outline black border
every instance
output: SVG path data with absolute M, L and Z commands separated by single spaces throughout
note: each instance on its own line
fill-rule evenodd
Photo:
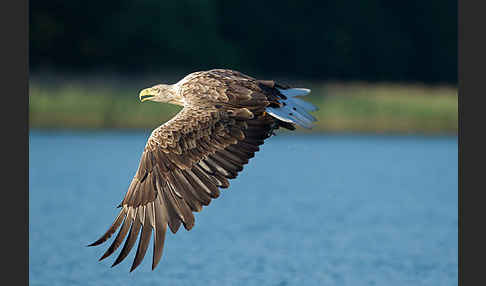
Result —
M 1 1 L 0 8 L 0 34 L 2 38 L 0 48 L 2 52 L 1 68 L 2 72 L 1 78 L 2 98 L 1 107 L 2 107 L 1 118 L 3 125 L 1 137 L 4 155 L 2 159 L 3 166 L 2 177 L 2 231 L 2 246 L 4 251 L 2 259 L 5 264 L 2 273 L 2 281 L 11 281 L 16 285 L 29 285 L 28 254 L 29 247 L 28 238 L 28 217 L 28 119 L 28 0 L 20 1 Z
M 463 247 L 462 249 L 463 235 L 462 231 L 463 223 L 463 198 L 462 187 L 463 183 L 462 178 L 462 173 L 463 169 L 462 164 L 463 120 L 463 100 L 464 79 L 462 55 L 463 50 L 464 24 L 463 26 L 464 15 L 463 2 L 458 2 L 458 50 L 457 58 L 458 62 L 458 133 L 458 285 L 464 285 L 464 279 L 462 270 L 463 262 Z
M 462 249 L 463 235 L 462 231 L 463 223 L 463 198 L 462 187 L 463 183 L 462 178 L 462 173 L 463 169 L 462 162 L 463 122 L 463 103 L 464 79 L 462 55 L 463 50 L 464 24 L 463 26 L 464 15 L 463 2 L 458 2 L 458 50 L 457 58 L 458 62 L 458 133 L 458 285 L 464 285 L 464 279 L 462 270 L 463 262 L 463 247 Z
M 486 144 L 484 133 L 484 117 L 486 105 L 476 101 L 485 97 L 484 91 L 485 75 L 485 55 L 486 47 L 484 35 L 485 24 L 484 19 L 485 3 L 481 1 L 458 1 L 458 71 L 459 93 L 458 97 L 459 103 L 459 151 L 458 155 L 459 163 L 458 169 L 459 197 L 458 220 L 459 226 L 459 285 L 485 285 L 484 269 L 484 247 L 480 247 L 486 242 L 486 236 L 483 232 L 484 228 L 484 200 L 475 197 L 484 194 L 484 166 L 486 159 L 484 148 Z M 466 113 L 464 97 L 468 103 L 468 110 Z M 468 125 L 469 131 L 465 131 Z

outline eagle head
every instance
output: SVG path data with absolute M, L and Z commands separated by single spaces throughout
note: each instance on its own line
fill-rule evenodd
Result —
M 148 88 L 143 89 L 139 94 L 139 98 L 141 102 L 147 101 L 148 100 L 158 102 L 168 103 L 179 104 L 179 100 L 177 100 L 176 94 L 173 89 L 171 85 L 159 84 Z

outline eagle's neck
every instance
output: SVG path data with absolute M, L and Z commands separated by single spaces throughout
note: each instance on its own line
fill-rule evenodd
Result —
M 173 104 L 181 106 L 184 106 L 185 104 L 184 98 L 179 94 L 179 92 L 177 84 L 173 84 L 171 85 L 166 85 L 165 88 L 164 92 L 166 97 L 168 101 L 166 102 Z

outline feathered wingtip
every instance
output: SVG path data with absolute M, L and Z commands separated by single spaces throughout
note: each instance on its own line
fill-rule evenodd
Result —
M 86 246 L 89 247 L 98 245 L 109 239 L 118 228 L 124 219 L 126 214 L 126 209 L 122 209 L 110 227 L 99 239 L 92 243 Z

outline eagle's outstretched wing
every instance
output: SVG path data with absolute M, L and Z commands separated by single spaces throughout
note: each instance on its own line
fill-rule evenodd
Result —
M 236 177 L 266 138 L 270 137 L 272 130 L 281 126 L 291 129 L 296 129 L 293 125 L 275 118 L 264 111 L 267 106 L 278 105 L 278 91 L 271 81 L 251 81 L 251 86 L 232 85 L 230 79 L 225 86 L 214 90 L 208 89 L 209 83 L 202 83 L 195 79 L 191 88 L 186 89 L 203 96 L 214 91 L 215 97 L 208 98 L 208 102 L 202 102 L 202 97 L 193 96 L 194 104 L 188 104 L 171 120 L 154 130 L 149 138 L 141 158 L 138 169 L 120 206 L 121 210 L 111 226 L 105 234 L 89 246 L 101 244 L 111 237 L 116 230 L 121 227 L 114 241 L 100 259 L 104 259 L 115 251 L 127 236 L 125 243 L 113 266 L 121 262 L 132 249 L 140 232 L 141 233 L 135 257 L 130 271 L 134 270 L 141 262 L 148 248 L 152 231 L 154 235 L 152 270 L 156 267 L 162 255 L 167 225 L 174 234 L 182 223 L 188 231 L 194 226 L 194 216 L 192 212 L 198 212 L 220 194 L 219 188 L 227 188 L 229 184 L 228 180 Z M 225 99 L 214 100 L 219 95 Z

